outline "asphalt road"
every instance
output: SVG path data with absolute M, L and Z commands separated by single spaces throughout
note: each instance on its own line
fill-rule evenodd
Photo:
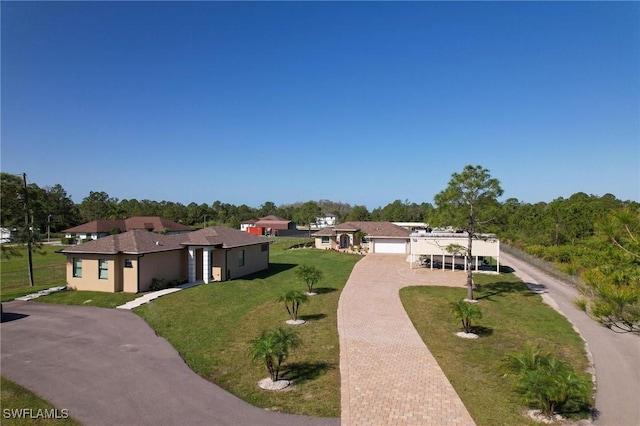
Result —
M 605 426 L 640 426 L 640 336 L 616 333 L 600 325 L 574 306 L 573 302 L 579 293 L 575 288 L 547 275 L 538 269 L 503 252 L 500 258 L 502 265 L 509 266 L 515 270 L 515 274 L 526 283 L 539 290 L 545 299 L 560 312 L 566 316 L 586 341 L 595 367 L 597 388 L 595 406 L 599 414 L 594 423 Z
M 1 374 L 46 399 L 59 409 L 68 409 L 70 415 L 86 425 L 221 425 L 275 425 L 340 425 L 340 418 L 323 419 L 270 412 L 250 405 L 200 377 L 190 370 L 172 346 L 164 339 L 157 336 L 143 320 L 131 312 L 123 310 L 15 301 L 3 304 L 4 315 L 1 327 Z

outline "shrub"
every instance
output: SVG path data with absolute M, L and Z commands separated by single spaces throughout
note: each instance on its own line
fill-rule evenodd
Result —
M 525 402 L 531 406 L 541 410 L 546 416 L 551 417 L 556 413 L 569 413 L 581 411 L 590 404 L 589 397 L 590 392 L 589 381 L 584 375 L 578 375 L 569 364 L 548 353 L 542 353 L 538 346 L 527 345 L 522 352 L 508 354 L 504 362 L 509 372 L 517 376 L 516 390 L 524 397 Z
M 183 278 L 168 281 L 164 278 L 153 278 L 152 283 L 150 287 L 151 290 L 156 291 L 174 287 L 188 282 L 189 281 Z
M 285 304 L 286 309 L 290 316 L 293 321 L 298 321 L 298 312 L 300 305 L 308 300 L 306 295 L 296 290 L 291 290 L 278 297 L 277 301 Z
M 299 336 L 294 332 L 279 327 L 271 332 L 263 331 L 261 335 L 250 342 L 250 354 L 253 362 L 257 362 L 262 361 L 265 365 L 273 382 L 279 380 L 279 372 L 283 363 L 289 355 L 290 350 L 294 349 L 299 346 L 300 342 Z
M 164 289 L 168 288 L 166 281 L 164 278 L 153 278 L 152 281 L 152 285 L 151 283 L 150 289 L 155 291 Z
M 478 307 L 477 303 L 473 303 L 467 302 L 463 299 L 456 300 L 458 301 L 450 303 L 450 311 L 454 316 L 455 318 L 461 320 L 462 326 L 466 333 L 471 333 L 471 320 L 478 319 L 482 318 L 482 314 L 479 307 Z
M 316 283 L 322 279 L 323 275 L 322 271 L 315 266 L 311 265 L 302 265 L 296 269 L 295 273 L 298 278 L 306 284 L 309 293 L 313 293 L 313 288 Z

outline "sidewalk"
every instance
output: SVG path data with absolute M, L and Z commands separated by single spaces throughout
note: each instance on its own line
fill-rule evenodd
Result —
M 414 328 L 400 301 L 399 291 L 402 287 L 420 285 L 442 285 L 464 286 L 466 275 L 460 271 L 428 271 L 424 269 L 410 270 L 405 255 L 369 254 L 356 264 L 341 295 L 338 308 L 338 327 L 340 339 L 340 355 L 342 426 L 367 425 L 475 425 L 473 420 L 452 386 Z
M 131 310 L 149 302 L 158 298 L 162 296 L 203 284 L 202 280 L 197 282 L 184 284 L 174 287 L 152 292 L 144 294 L 144 295 L 115 308 L 120 309 Z

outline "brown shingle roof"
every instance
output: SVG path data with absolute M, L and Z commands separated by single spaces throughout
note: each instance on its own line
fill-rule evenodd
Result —
M 123 253 L 130 254 L 141 254 L 182 249 L 187 245 L 208 246 L 218 246 L 222 248 L 229 248 L 269 243 L 271 240 L 228 227 L 220 226 L 214 226 L 184 234 L 163 235 L 143 230 L 133 230 L 120 234 L 112 235 L 61 250 L 60 253 L 111 254 Z
M 154 233 L 144 230 L 133 230 L 120 234 L 112 235 L 102 238 L 66 248 L 60 251 L 62 253 L 81 253 L 104 254 L 115 254 L 119 253 L 134 254 L 141 254 L 183 249 L 181 243 L 185 238 L 184 234 L 165 235 Z
M 171 232 L 183 232 L 192 231 L 193 228 L 159 217 L 133 217 L 121 220 L 97 220 L 83 224 L 64 230 L 65 233 L 108 233 L 115 228 L 119 228 L 122 231 L 128 231 L 136 229 L 141 229 L 150 230 L 153 232 L 160 232 L 164 230 Z
M 255 223 L 255 226 L 269 228 L 278 230 L 283 229 L 288 229 L 292 221 L 273 215 L 269 215 L 261 218 Z
M 347 222 L 331 227 L 324 228 L 324 229 L 313 234 L 313 236 L 334 236 L 341 231 L 344 232 L 356 232 L 359 230 L 371 237 L 386 237 L 409 238 L 411 232 L 405 228 L 395 225 L 389 222 L 379 222 L 357 221 Z
M 290 222 L 286 219 L 282 218 L 278 216 L 273 215 L 269 215 L 258 219 L 261 221 L 283 221 Z
M 272 241 L 262 236 L 253 235 L 243 231 L 223 226 L 212 226 L 187 234 L 183 234 L 183 245 L 219 246 L 223 248 L 230 248 L 267 243 Z

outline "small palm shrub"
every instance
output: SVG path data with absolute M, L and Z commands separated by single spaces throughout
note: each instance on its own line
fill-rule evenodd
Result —
M 463 328 L 466 333 L 471 333 L 472 320 L 478 319 L 482 318 L 482 313 L 477 303 L 473 303 L 467 302 L 463 299 L 456 300 L 458 301 L 450 303 L 450 311 L 456 319 L 460 320 Z
M 551 417 L 556 413 L 573 413 L 583 410 L 590 405 L 590 383 L 587 377 L 579 374 L 567 363 L 558 359 L 550 353 L 542 353 L 538 346 L 527 345 L 522 352 L 508 354 L 504 362 L 507 370 L 517 378 L 516 389 L 524 398 L 525 402 L 534 408 L 541 410 L 544 415 Z
M 293 321 L 297 321 L 298 317 L 298 313 L 300 305 L 308 300 L 307 296 L 301 292 L 296 290 L 290 290 L 280 296 L 276 301 L 284 303 L 287 311 Z
M 295 332 L 279 327 L 271 331 L 263 331 L 260 336 L 250 342 L 250 355 L 253 362 L 263 362 L 269 373 L 271 381 L 276 382 L 279 378 L 279 374 L 282 365 L 289 355 L 289 352 L 299 346 L 300 342 L 300 338 Z
M 308 289 L 308 293 L 313 293 L 313 288 L 322 278 L 323 274 L 321 270 L 315 266 L 311 265 L 304 265 L 304 264 L 295 270 L 296 275 L 299 279 L 305 283 Z

